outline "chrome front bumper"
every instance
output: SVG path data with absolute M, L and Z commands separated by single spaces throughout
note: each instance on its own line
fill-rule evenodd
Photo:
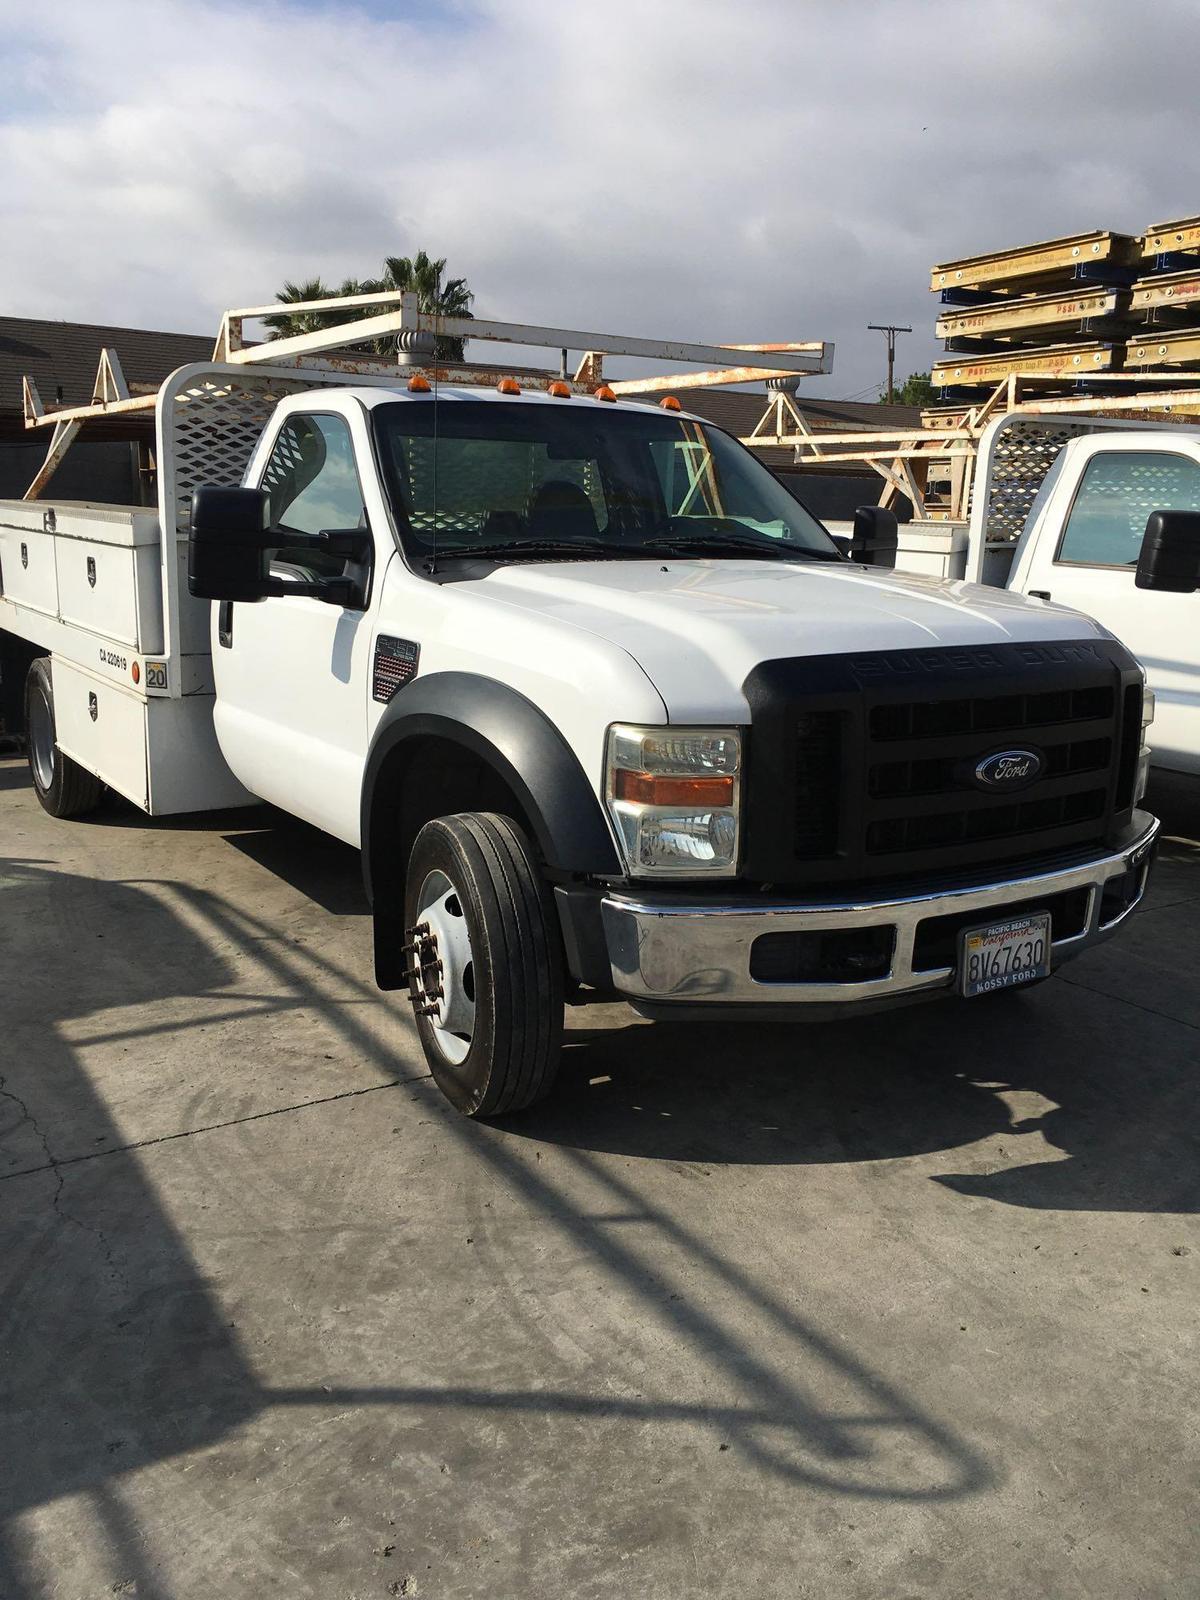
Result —
M 1081 932 L 1052 941 L 1054 966 L 1111 935 L 1135 908 L 1143 895 L 1160 823 L 1147 813 L 1137 812 L 1139 831 L 1133 843 L 1117 852 L 1057 870 L 941 889 L 935 893 L 858 901 L 817 898 L 783 903 L 716 898 L 701 902 L 610 891 L 600 905 L 614 988 L 634 1002 L 668 1006 L 832 1004 L 897 1001 L 953 988 L 955 967 L 918 968 L 913 961 L 918 927 L 926 919 L 977 911 L 981 921 L 1002 920 L 1006 907 L 1079 889 L 1089 891 Z M 764 934 L 882 927 L 894 928 L 890 969 L 885 975 L 847 982 L 761 981 L 751 976 L 751 949 Z M 1118 914 L 1101 920 L 1104 885 L 1128 873 L 1135 874 Z

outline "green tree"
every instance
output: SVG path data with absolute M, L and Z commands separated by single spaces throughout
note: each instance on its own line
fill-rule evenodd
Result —
M 319 277 L 299 283 L 286 282 L 275 298 L 282 306 L 323 298 L 394 291 L 416 292 L 421 312 L 470 318 L 473 295 L 463 277 L 445 278 L 446 259 L 432 259 L 422 249 L 412 257 L 387 257 L 380 277 L 360 280 L 346 279 L 337 290 L 329 288 Z M 380 314 L 388 307 L 376 305 L 325 313 L 317 311 L 279 313 L 264 319 L 274 339 L 315 331 L 338 321 L 360 320 Z M 464 349 L 464 339 L 439 336 L 435 344 L 435 358 L 444 361 L 462 361 Z M 377 354 L 392 355 L 396 350 L 394 334 L 366 341 Z
M 423 249 L 411 257 L 386 257 L 382 278 L 362 283 L 360 292 L 407 291 L 416 293 L 420 310 L 425 313 L 470 318 L 473 295 L 463 277 L 445 278 L 446 258 L 431 259 Z M 464 339 L 438 336 L 435 346 L 436 358 L 443 361 L 462 361 L 464 350 Z M 375 348 L 383 353 L 391 353 L 395 341 L 385 338 L 375 341 Z
M 264 319 L 271 331 L 270 339 L 279 339 L 317 331 L 329 324 L 330 317 L 319 312 L 308 311 L 304 312 L 282 312 Z M 286 281 L 274 298 L 284 306 L 329 297 L 335 293 L 318 276 L 299 283 Z
M 935 390 L 929 375 L 920 371 L 909 375 L 902 385 L 896 385 L 893 403 L 911 406 L 926 406 L 932 403 L 935 397 Z M 887 403 L 888 397 L 886 390 L 880 392 L 878 399 L 882 403 Z

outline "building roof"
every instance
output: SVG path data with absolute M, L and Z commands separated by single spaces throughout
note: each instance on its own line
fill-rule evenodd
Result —
M 0 414 L 22 412 L 22 377 L 28 374 L 35 380 L 43 402 L 49 407 L 57 400 L 60 387 L 64 404 L 77 405 L 90 402 L 102 350 L 107 346 L 115 348 L 128 383 L 158 384 L 171 372 L 184 364 L 211 359 L 213 337 L 68 322 L 0 316 Z
M 921 408 L 893 404 L 836 400 L 798 395 L 794 397 L 799 409 L 814 432 L 844 433 L 859 430 L 880 430 L 891 427 L 917 428 L 921 426 Z M 738 437 L 749 435 L 763 416 L 769 396 L 764 392 L 728 389 L 681 389 L 677 395 L 685 409 Z M 755 451 L 765 463 L 775 469 L 795 467 L 791 448 L 764 448 Z M 657 401 L 662 397 L 659 393 L 627 393 L 623 398 Z M 865 467 L 858 469 L 841 462 L 839 471 L 870 470 Z M 806 461 L 804 468 L 810 471 L 817 463 Z

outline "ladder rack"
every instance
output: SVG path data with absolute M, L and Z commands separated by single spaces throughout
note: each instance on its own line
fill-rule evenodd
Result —
M 830 373 L 834 344 L 823 340 L 725 345 L 666 340 L 424 312 L 412 291 L 382 291 L 286 304 L 287 313 L 321 313 L 330 318 L 328 325 L 300 335 L 247 342 L 245 323 L 281 314 L 281 303 L 231 309 L 222 316 L 212 357 L 214 364 L 234 368 L 290 370 L 324 384 L 335 381 L 406 379 L 417 373 L 446 385 L 493 385 L 501 376 L 518 376 L 525 386 L 535 388 L 566 381 L 577 394 L 594 393 L 605 381 L 603 367 L 606 356 L 695 365 L 704 370 L 609 381 L 607 387 L 617 394 L 690 389 Z M 91 401 L 80 405 L 44 405 L 32 377 L 22 383 L 25 427 L 54 429 L 46 455 L 24 498 L 37 499 L 81 430 L 142 440 L 153 423 L 160 388 L 126 384 L 116 349 L 104 348 Z M 559 366 L 546 369 L 439 360 L 437 341 L 444 338 L 557 351 Z M 363 352 L 360 347 L 384 338 L 395 340 L 395 356 Z M 567 374 L 569 353 L 581 353 L 574 373 Z

